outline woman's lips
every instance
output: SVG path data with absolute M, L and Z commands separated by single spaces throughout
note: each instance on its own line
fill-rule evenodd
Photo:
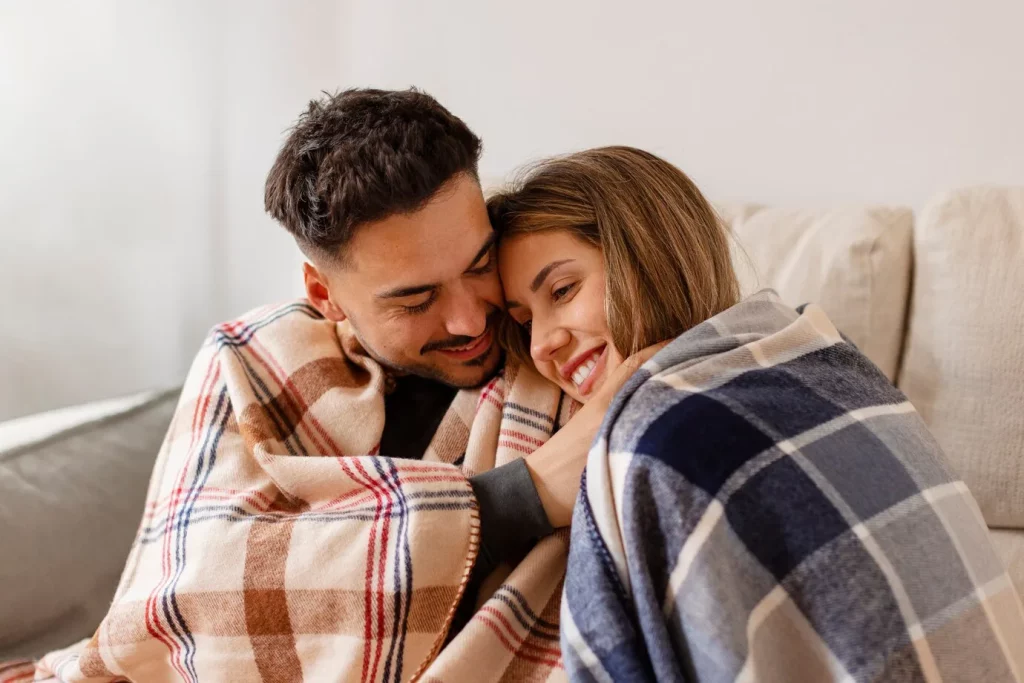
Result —
M 587 396 L 592 390 L 597 380 L 602 374 L 607 364 L 608 350 L 608 346 L 606 345 L 597 360 L 595 367 L 579 386 L 578 391 L 581 396 Z

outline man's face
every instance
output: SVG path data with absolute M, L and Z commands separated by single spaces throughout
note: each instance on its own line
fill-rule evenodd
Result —
M 470 176 L 461 174 L 448 183 L 425 207 L 412 214 L 394 216 L 359 227 L 344 251 L 344 262 L 319 269 L 306 265 L 306 282 L 311 301 L 330 319 L 348 319 L 365 349 L 382 364 L 399 371 L 429 378 L 457 387 L 477 387 L 495 374 L 502 359 L 495 332 L 503 299 L 497 271 L 494 237 L 479 184 Z

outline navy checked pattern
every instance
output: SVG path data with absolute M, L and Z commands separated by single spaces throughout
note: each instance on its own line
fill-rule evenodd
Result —
M 904 396 L 812 306 L 799 313 L 782 305 L 773 293 L 762 293 L 681 336 L 648 363 L 642 380 L 629 384 L 616 400 L 590 457 L 583 493 L 576 507 L 563 610 L 563 656 L 572 680 L 718 681 L 735 679 L 897 681 L 957 680 L 1014 681 L 1024 674 L 1024 656 L 1010 645 L 1024 642 L 1024 608 L 990 547 L 985 526 L 967 489 L 950 475 L 941 452 Z

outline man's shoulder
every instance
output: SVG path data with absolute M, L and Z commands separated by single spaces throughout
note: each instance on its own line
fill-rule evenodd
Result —
M 249 338 L 267 328 L 296 327 L 304 327 L 312 323 L 321 325 L 327 321 L 320 312 L 305 299 L 298 299 L 287 302 L 266 305 L 255 308 L 239 316 L 215 325 L 211 330 L 207 338 L 207 342 L 221 342 L 227 339 L 241 340 Z

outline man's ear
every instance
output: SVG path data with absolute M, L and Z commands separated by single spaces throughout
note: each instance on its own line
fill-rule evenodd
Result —
M 347 317 L 343 310 L 331 300 L 327 279 L 315 266 L 306 261 L 303 265 L 304 283 L 307 297 L 310 303 L 326 318 L 335 322 L 341 322 Z

